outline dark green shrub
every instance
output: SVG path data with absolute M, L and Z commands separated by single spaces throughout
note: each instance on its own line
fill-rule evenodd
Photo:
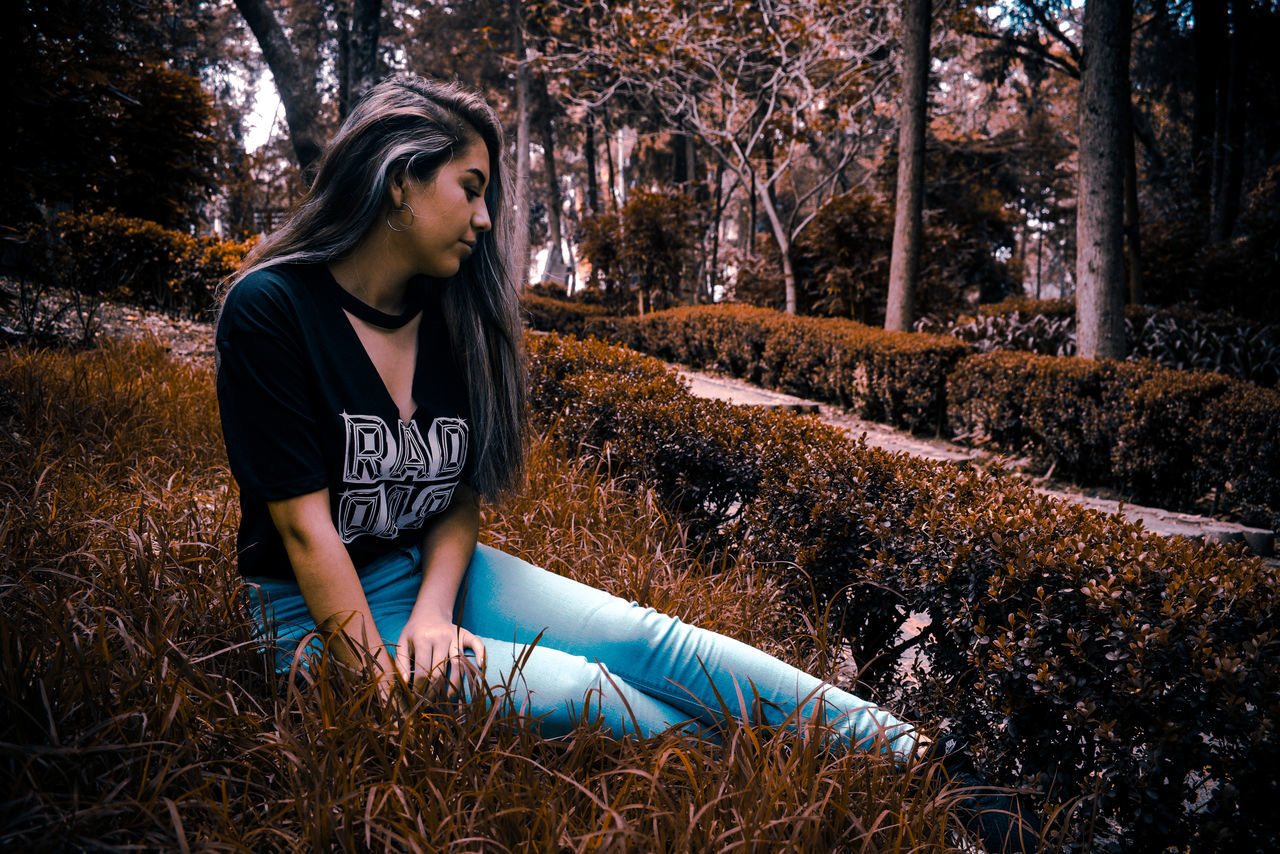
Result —
M 1280 393 L 1216 374 L 1172 370 L 1146 362 L 1108 362 L 994 351 L 962 360 L 948 382 L 950 427 L 958 435 L 1041 457 L 1082 482 L 1111 485 L 1135 499 L 1170 507 L 1202 507 L 1206 499 L 1214 510 L 1238 512 L 1253 524 L 1275 527 L 1280 515 L 1274 483 L 1280 472 L 1280 439 L 1275 424 L 1280 407 Z
M 1186 308 L 1160 309 L 1132 305 L 1125 308 L 1128 360 L 1152 359 L 1165 367 L 1221 373 L 1272 388 L 1280 381 L 1280 330 L 1273 326 L 1257 325 L 1226 314 L 1203 314 Z M 970 344 L 976 351 L 1015 350 L 1057 356 L 1076 355 L 1074 306 L 1067 300 L 1036 301 L 1023 298 L 1014 298 L 980 308 L 978 316 L 945 323 L 926 317 L 914 324 L 914 331 L 948 335 Z
M 619 213 L 608 213 L 589 218 L 583 224 L 582 253 L 592 266 L 592 277 L 599 280 L 607 292 L 625 299 L 634 292 L 637 296 L 630 298 L 642 312 L 678 304 L 681 298 L 681 287 L 694 261 L 697 235 L 700 231 L 699 210 L 692 195 L 679 190 L 656 192 L 634 190 Z
M 1235 509 L 1246 524 L 1280 531 L 1280 419 L 1277 415 L 1277 395 L 1275 390 L 1240 387 L 1236 384 L 1225 394 L 1206 403 L 1195 462 L 1203 485 L 1215 491 L 1215 506 Z
M 869 324 L 883 324 L 893 228 L 893 207 L 860 188 L 829 200 L 798 236 L 792 252 L 799 288 L 808 313 L 825 316 L 845 317 Z M 937 300 L 931 288 L 921 288 L 922 310 L 929 311 Z
M 1280 756 L 1280 573 L 1219 545 L 1155 538 L 1136 525 L 1047 499 L 1014 480 L 870 450 L 812 419 L 759 413 L 690 398 L 650 359 L 547 335 L 530 343 L 536 399 L 545 419 L 560 419 L 560 435 L 645 483 L 680 515 L 692 511 L 709 532 L 714 517 L 688 497 L 717 489 L 711 479 L 735 471 L 737 509 L 707 543 L 779 567 L 807 603 L 811 584 L 836 627 L 850 639 L 863 677 L 891 709 L 915 709 L 928 720 L 943 720 L 973 738 L 997 780 L 1031 782 L 1059 798 L 1091 794 L 1102 835 L 1120 850 L 1266 850 L 1280 845 L 1275 764 Z M 904 682 L 894 671 L 899 655 L 915 646 L 929 665 Z M 697 464 L 674 479 L 661 458 L 695 447 Z M 897 637 L 911 613 L 927 615 L 930 624 L 917 638 Z

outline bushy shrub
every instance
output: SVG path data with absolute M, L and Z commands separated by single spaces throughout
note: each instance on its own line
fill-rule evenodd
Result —
M 1213 371 L 1272 388 L 1280 382 L 1280 327 L 1253 324 L 1227 314 L 1202 314 L 1186 308 L 1154 309 L 1143 306 L 1127 306 L 1125 322 L 1128 360 L 1153 359 L 1163 366 L 1185 370 Z M 980 308 L 978 317 L 944 323 L 927 316 L 916 323 L 913 330 L 948 335 L 972 345 L 977 351 L 1014 350 L 1057 356 L 1076 355 L 1074 305 L 1066 300 L 1035 301 L 1024 298 L 1014 298 Z
M 582 337 L 586 334 L 586 327 L 589 321 L 609 316 L 608 310 L 601 306 L 571 301 L 530 292 L 522 295 L 520 299 L 522 313 L 529 328 L 538 331 L 555 331 Z
M 862 416 L 918 429 L 933 429 L 943 422 L 946 375 L 969 348 L 947 337 L 891 332 L 842 319 L 799 318 L 764 309 L 723 305 L 678 308 L 640 318 L 618 319 L 610 333 L 617 341 L 664 358 L 700 367 L 712 365 L 735 376 L 795 394 L 826 401 L 854 409 Z
M 1189 370 L 1216 372 L 1267 387 L 1280 385 L 1280 327 L 1255 324 L 1230 315 L 1219 314 L 1207 315 L 1183 309 L 1157 310 L 1131 308 L 1125 313 L 1129 359 L 1150 358 L 1167 367 Z
M 807 312 L 818 315 L 850 318 L 866 324 L 883 324 L 887 291 L 893 220 L 892 206 L 860 189 L 828 200 L 796 239 L 792 252 L 802 304 Z M 921 310 L 929 310 L 938 297 L 931 288 L 920 288 Z
M 1057 471 L 1085 482 L 1110 484 L 1136 499 L 1176 507 L 1191 507 L 1208 497 L 1212 509 L 1237 512 L 1249 523 L 1275 528 L 1280 520 L 1280 492 L 1274 487 L 1280 470 L 1280 392 L 1210 373 L 1179 371 L 1144 362 L 1097 361 L 994 351 L 962 360 L 948 381 L 949 415 L 953 431 L 970 439 L 989 440 L 1006 449 L 1031 452 L 1058 466 Z
M 144 220 L 120 216 L 111 211 L 104 213 L 67 213 L 57 216 L 49 228 L 38 230 L 30 239 L 42 248 L 37 257 L 37 274 L 74 294 L 83 321 L 91 322 L 99 301 L 105 298 L 123 299 L 148 307 L 197 316 L 213 307 L 220 284 L 235 271 L 251 244 L 229 242 L 210 237 L 196 237 Z
M 1053 462 L 1059 475 L 1089 483 L 1108 478 L 1119 419 L 1123 417 L 1115 377 L 1118 366 L 1115 362 L 1031 356 L 1023 353 L 996 352 L 963 360 L 948 381 L 950 427 L 958 436 L 980 443 L 987 441 L 1003 449 L 1035 452 Z
M 801 314 L 846 318 L 877 327 L 884 324 L 893 229 L 893 181 L 878 197 L 861 187 L 829 199 L 796 236 L 791 246 L 791 261 L 796 283 L 798 309 Z M 982 181 L 962 180 L 953 172 L 945 178 L 930 182 L 921 242 L 920 273 L 915 299 L 917 312 L 951 314 L 968 304 L 975 294 L 989 299 L 1015 288 L 1010 265 L 995 258 L 994 247 L 1013 248 L 1008 213 Z M 741 260 L 732 292 L 734 300 L 762 307 L 781 309 L 784 295 L 781 257 L 777 242 L 769 235 L 757 235 L 752 256 Z M 930 176 L 940 175 L 931 162 Z
M 679 190 L 655 192 L 637 190 L 632 192 L 619 213 L 603 213 L 583 222 L 582 253 L 592 265 L 592 276 L 599 279 L 607 292 L 625 299 L 627 294 L 638 293 L 640 312 L 680 303 L 681 287 L 694 261 L 700 211 L 692 195 Z
M 852 643 L 862 673 L 889 707 L 943 720 L 975 739 L 987 767 L 1004 783 L 1019 777 L 1063 796 L 1092 795 L 1103 850 L 1264 850 L 1280 844 L 1275 764 L 1280 758 L 1280 573 L 1221 545 L 1155 538 L 1136 525 L 1042 497 L 1011 479 L 871 450 L 813 420 L 693 399 L 653 361 L 603 346 L 547 336 L 530 342 L 537 407 L 567 441 L 653 488 L 660 501 L 710 535 L 707 545 L 778 566 L 808 598 L 808 586 Z M 914 646 L 928 663 L 905 682 L 894 673 L 898 657 Z M 903 640 L 897 635 L 913 612 L 929 617 L 923 633 Z M 667 458 L 681 451 L 697 459 L 682 472 L 666 470 Z M 732 472 L 733 488 L 723 490 L 725 472 Z
M 1070 356 L 1076 353 L 1074 316 L 1049 313 L 1024 315 L 1016 310 L 1007 314 L 980 314 L 975 318 L 961 318 L 952 323 L 943 323 L 928 317 L 917 320 L 912 331 L 951 336 L 970 345 L 978 352 L 990 352 L 996 350 L 1028 351 L 1045 355 Z

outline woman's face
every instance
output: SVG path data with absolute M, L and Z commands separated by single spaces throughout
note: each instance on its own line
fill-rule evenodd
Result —
M 440 168 L 432 180 L 421 182 L 406 174 L 392 198 L 398 209 L 406 201 L 414 214 L 412 222 L 403 231 L 392 233 L 405 252 L 406 260 L 415 273 L 441 278 L 454 276 L 475 247 L 479 234 L 492 228 L 483 193 L 489 181 L 489 153 L 484 141 L 475 139 Z M 399 228 L 408 218 L 408 211 L 392 210 L 389 220 Z

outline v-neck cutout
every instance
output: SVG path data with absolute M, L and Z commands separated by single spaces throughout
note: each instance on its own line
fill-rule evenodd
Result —
M 406 416 L 387 377 L 372 356 L 354 321 L 354 315 L 344 309 L 343 313 L 356 338 L 366 361 L 377 377 L 387 402 L 400 420 L 406 423 L 412 420 L 420 406 L 417 393 L 417 374 L 419 349 L 422 345 L 421 336 L 421 317 L 417 321 L 418 325 L 413 334 L 413 342 L 409 352 L 403 357 L 411 363 L 411 372 L 408 378 L 408 403 L 410 410 Z M 379 335 L 378 330 L 369 330 L 369 335 Z M 392 352 L 393 361 L 402 358 Z
M 421 406 L 418 370 L 426 312 L 421 299 L 415 301 L 420 308 L 411 356 L 412 370 L 409 385 L 409 402 L 412 408 L 407 417 L 402 411 L 396 397 L 366 346 L 355 323 L 356 315 L 347 309 L 339 292 L 358 300 L 343 289 L 326 265 L 320 265 L 332 286 L 333 306 L 351 336 L 350 341 L 358 350 L 363 363 L 381 391 L 388 411 L 395 413 L 396 418 L 405 423 L 411 422 Z

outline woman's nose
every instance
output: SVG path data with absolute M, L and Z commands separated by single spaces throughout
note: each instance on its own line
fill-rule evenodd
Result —
M 474 230 L 481 232 L 487 231 L 491 229 L 491 221 L 487 207 L 481 199 L 480 203 L 473 213 L 471 223 Z

